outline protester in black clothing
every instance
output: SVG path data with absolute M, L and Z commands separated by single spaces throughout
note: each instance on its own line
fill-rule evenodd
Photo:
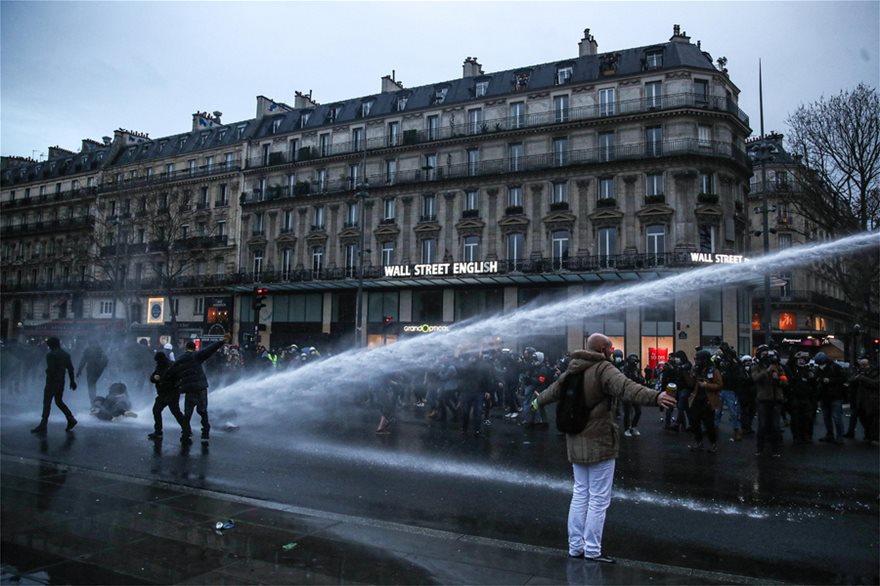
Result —
M 165 374 L 175 385 L 177 390 L 185 396 L 181 443 L 191 443 L 192 434 L 190 421 L 194 409 L 201 417 L 201 438 L 203 442 L 207 442 L 209 438 L 210 427 L 208 413 L 208 382 L 202 364 L 232 338 L 227 334 L 224 339 L 207 345 L 200 350 L 196 351 L 194 342 L 186 342 L 186 352 L 175 361 Z
M 817 404 L 815 368 L 809 365 L 809 354 L 804 351 L 799 351 L 788 362 L 785 369 L 789 383 L 788 388 L 789 392 L 785 393 L 785 399 L 791 418 L 791 430 L 795 444 L 804 444 L 812 442 L 814 424 Z
M 821 405 L 826 431 L 825 436 L 818 441 L 842 444 L 841 438 L 844 434 L 843 411 L 842 407 L 845 397 L 845 376 L 841 367 L 834 362 L 822 351 L 813 356 L 817 367 L 816 373 L 818 394 Z
M 462 432 L 467 433 L 471 418 L 473 418 L 475 435 L 479 437 L 481 433 L 483 402 L 489 397 L 490 391 L 494 383 L 487 365 L 476 352 L 470 352 L 462 355 L 458 369 L 460 402 L 462 410 Z
M 95 409 L 92 411 L 97 418 L 107 421 L 114 421 L 126 416 L 136 417 L 135 413 L 131 411 L 131 402 L 126 385 L 121 382 L 111 384 L 106 397 L 101 396 L 97 396 L 95 400 Z
M 624 434 L 626 437 L 641 436 L 637 426 L 641 417 L 641 405 L 622 400 L 624 415 Z M 620 370 L 631 380 L 645 386 L 646 382 L 641 373 L 639 356 L 630 353 Z
M 743 355 L 740 359 L 740 363 L 745 374 L 736 389 L 738 402 L 740 407 L 740 422 L 742 435 L 748 435 L 754 433 L 753 425 L 757 412 L 756 388 L 751 376 L 751 371 L 753 364 L 753 358 L 749 355 Z
M 46 374 L 41 421 L 38 426 L 32 429 L 32 433 L 42 434 L 46 433 L 52 399 L 65 416 L 67 420 L 66 431 L 70 431 L 76 426 L 77 422 L 72 413 L 63 400 L 63 396 L 65 380 L 65 375 L 69 375 L 70 390 L 75 391 L 77 387 L 75 380 L 74 368 L 69 354 L 60 347 L 60 340 L 56 337 L 50 337 L 45 341 L 50 350 L 46 355 Z
M 692 380 L 688 377 L 692 366 L 685 353 L 680 350 L 672 353 L 660 373 L 660 385 L 658 390 L 668 390 L 669 384 L 675 384 L 676 390 L 677 409 L 673 424 L 673 413 L 672 409 L 666 410 L 664 430 L 678 432 L 683 430 L 687 431 L 691 423 L 688 418 L 687 409 L 688 399 L 690 395 Z
M 91 407 L 95 408 L 95 402 L 97 394 L 97 383 L 104 371 L 108 363 L 107 356 L 99 344 L 97 340 L 92 339 L 89 342 L 82 356 L 75 376 L 80 377 L 84 368 L 86 371 L 87 384 Z
M 694 443 L 689 446 L 692 451 L 699 451 L 703 449 L 703 428 L 705 427 L 710 444 L 709 451 L 713 452 L 717 451 L 717 434 L 714 422 L 714 413 L 720 403 L 720 392 L 723 387 L 723 380 L 720 372 L 711 361 L 711 353 L 706 350 L 700 350 L 695 355 L 694 366 L 690 376 L 692 381 L 690 385 L 692 390 L 689 399 L 689 415 L 692 425 L 694 436 Z
M 164 352 L 160 351 L 155 353 L 154 358 L 156 366 L 149 380 L 155 384 L 157 395 L 152 410 L 154 421 L 154 432 L 148 435 L 149 439 L 155 440 L 162 439 L 163 433 L 162 411 L 167 407 L 180 426 L 182 433 L 185 428 L 184 417 L 179 405 L 180 395 L 171 379 L 165 375 L 172 363 Z

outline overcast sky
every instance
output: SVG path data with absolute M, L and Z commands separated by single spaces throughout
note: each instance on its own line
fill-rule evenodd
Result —
M 486 73 L 575 57 L 585 28 L 590 28 L 603 52 L 666 42 L 677 24 L 715 58 L 727 56 L 731 79 L 741 89 L 740 106 L 751 118 L 754 133 L 758 134 L 758 59 L 763 59 L 765 130 L 785 131 L 785 119 L 797 106 L 863 83 L 879 86 L 880 2 L 508 2 L 47 2 L 0 1 L 0 145 L 3 155 L 44 156 L 51 144 L 78 151 L 83 138 L 101 139 L 120 127 L 147 133 L 153 138 L 190 131 L 192 112 L 220 110 L 225 124 L 255 117 L 257 94 L 293 105 L 294 90 L 309 92 L 321 104 L 380 92 L 380 78 L 393 70 L 407 88 L 460 78 L 465 57 L 476 56 Z

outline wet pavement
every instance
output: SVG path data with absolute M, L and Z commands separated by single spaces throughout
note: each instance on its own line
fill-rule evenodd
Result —
M 604 538 L 604 552 L 619 560 L 612 566 L 568 559 L 565 550 L 565 516 L 570 495 L 570 470 L 564 459 L 564 441 L 551 430 L 528 430 L 497 417 L 482 439 L 461 434 L 457 424 L 427 424 L 420 409 L 403 409 L 391 436 L 374 436 L 375 412 L 352 408 L 340 422 L 311 417 L 283 429 L 242 423 L 240 432 L 222 433 L 219 415 L 210 446 L 181 447 L 173 434 L 157 445 L 146 441 L 147 422 L 143 417 L 113 425 L 83 416 L 75 432 L 66 435 L 56 413 L 45 439 L 27 433 L 33 419 L 4 406 L 0 436 L 2 443 L 2 583 L 237 583 L 526 584 L 767 583 L 771 582 L 877 584 L 879 575 L 878 450 L 851 440 L 845 445 L 787 446 L 783 459 L 755 458 L 753 439 L 731 444 L 723 427 L 719 454 L 687 452 L 687 437 L 662 432 L 655 410 L 646 410 L 640 438 L 624 438 Z M 214 523 L 231 518 L 236 527 L 217 533 Z
M 384 584 L 553 584 L 566 583 L 653 584 L 754 583 L 745 578 L 627 560 L 611 565 L 569 559 L 559 550 L 331 513 L 158 482 L 24 458 L 2 457 L 2 583 L 83 584 L 320 584 L 343 583 Z M 230 529 L 216 530 L 216 523 L 231 520 L 233 525 Z

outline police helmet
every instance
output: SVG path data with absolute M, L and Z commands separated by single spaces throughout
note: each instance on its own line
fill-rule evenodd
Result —
M 639 356 L 635 354 L 631 354 L 627 356 L 627 361 L 633 363 L 639 363 L 640 361 Z
M 830 362 L 830 360 L 827 355 L 823 352 L 819 352 L 813 357 L 816 364 L 822 365 L 826 364 Z

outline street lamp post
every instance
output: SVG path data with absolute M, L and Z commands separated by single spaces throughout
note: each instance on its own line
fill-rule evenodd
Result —
M 759 80 L 760 142 L 756 152 L 756 158 L 761 166 L 762 177 L 761 181 L 762 189 L 762 216 L 763 250 L 765 257 L 770 250 L 769 237 L 769 208 L 767 182 L 767 162 L 775 159 L 771 151 L 771 147 L 767 142 L 764 131 L 763 108 L 763 96 L 761 63 L 759 59 Z M 764 274 L 763 295 L 763 322 L 765 338 L 763 342 L 769 346 L 771 342 L 772 320 L 770 282 L 769 272 Z
M 369 183 L 365 176 L 363 182 L 358 186 L 358 190 L 355 195 L 358 199 L 358 204 L 360 208 L 360 243 L 358 253 L 358 283 L 356 297 L 356 310 L 354 336 L 355 334 L 354 347 L 361 347 L 363 339 L 361 330 L 362 326 L 363 306 L 364 255 L 365 251 L 366 234 L 365 217 L 366 200 L 368 196 Z

